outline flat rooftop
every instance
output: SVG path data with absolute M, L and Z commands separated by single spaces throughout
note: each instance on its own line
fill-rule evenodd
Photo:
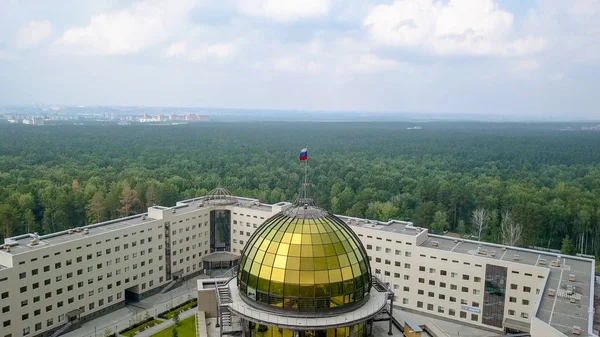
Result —
M 3 251 L 1 252 L 16 255 L 57 245 L 103 234 L 112 231 L 141 225 L 149 221 L 156 220 L 145 213 L 81 227 L 81 231 L 69 234 L 67 230 L 50 234 L 39 236 L 37 245 L 32 246 L 30 241 L 34 238 L 34 234 L 27 234 L 5 239 L 5 243 L 11 243 L 10 252 Z M 219 203 L 219 200 L 213 200 L 209 202 L 204 201 L 203 197 L 197 198 L 178 202 L 176 206 L 172 207 L 152 206 L 154 208 L 166 211 L 175 209 L 178 215 L 181 215 L 195 211 L 201 208 L 208 208 L 220 205 L 241 207 L 250 210 L 272 211 L 273 206 L 261 203 L 256 199 L 245 198 L 241 197 L 232 197 L 229 203 Z M 289 203 L 278 203 L 277 206 L 282 206 L 289 205 Z M 84 229 L 88 229 L 88 233 L 84 234 Z
M 414 236 L 421 232 L 419 228 L 413 226 L 411 222 L 400 221 L 396 220 L 391 220 L 387 222 L 383 222 L 374 220 L 370 220 L 345 216 L 341 215 L 335 215 L 350 226 L 359 227 L 367 229 L 371 229 L 378 230 L 384 232 L 391 232 L 398 233 L 406 235 Z
M 589 319 L 590 297 L 593 293 L 592 284 L 594 280 L 592 273 L 594 260 L 565 256 L 553 253 L 493 244 L 476 242 L 454 238 L 435 235 L 430 235 L 420 246 L 432 249 L 477 256 L 482 259 L 501 260 L 549 269 L 549 276 L 545 283 L 536 317 L 569 336 L 574 326 L 579 326 L 584 337 L 588 331 Z M 550 289 L 554 290 L 555 296 L 548 296 Z

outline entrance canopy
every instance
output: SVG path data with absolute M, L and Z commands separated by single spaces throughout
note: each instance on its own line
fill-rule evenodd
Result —
M 204 268 L 209 269 L 213 269 L 230 268 L 238 264 L 238 261 L 240 257 L 239 255 L 228 252 L 213 252 L 203 258 Z

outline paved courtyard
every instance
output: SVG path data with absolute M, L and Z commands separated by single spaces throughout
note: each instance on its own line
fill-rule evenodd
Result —
M 104 337 L 104 333 L 107 328 L 113 332 L 122 330 L 130 325 L 129 320 L 137 316 L 144 317 L 146 310 L 152 316 L 156 316 L 157 314 L 167 310 L 170 307 L 175 306 L 197 296 L 196 281 L 199 278 L 207 278 L 203 274 L 198 277 L 188 280 L 178 287 L 171 290 L 163 294 L 158 294 L 118 310 L 85 323 L 80 328 L 60 336 L 62 337 Z

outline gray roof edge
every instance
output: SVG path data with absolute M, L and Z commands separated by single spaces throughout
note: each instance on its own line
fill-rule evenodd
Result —
M 554 256 L 558 258 L 563 258 L 582 261 L 585 262 L 590 262 L 594 265 L 595 260 L 588 258 L 572 255 L 565 254 L 561 254 L 550 252 L 542 251 L 526 248 L 513 246 L 494 243 L 464 239 L 460 239 L 461 240 L 468 243 L 479 244 L 492 247 L 500 248 L 505 247 L 509 249 L 537 254 L 549 255 Z M 457 239 L 455 238 L 437 234 L 430 234 L 429 232 L 428 236 L 431 237 L 446 239 Z

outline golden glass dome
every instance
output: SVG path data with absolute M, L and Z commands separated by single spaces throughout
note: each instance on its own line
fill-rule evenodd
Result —
M 352 305 L 365 299 L 371 289 L 371 271 L 366 252 L 358 238 L 344 222 L 332 214 L 314 206 L 295 206 L 268 219 L 254 234 L 247 243 L 242 253 L 237 280 L 240 291 L 245 297 L 262 304 L 293 311 L 326 311 Z

